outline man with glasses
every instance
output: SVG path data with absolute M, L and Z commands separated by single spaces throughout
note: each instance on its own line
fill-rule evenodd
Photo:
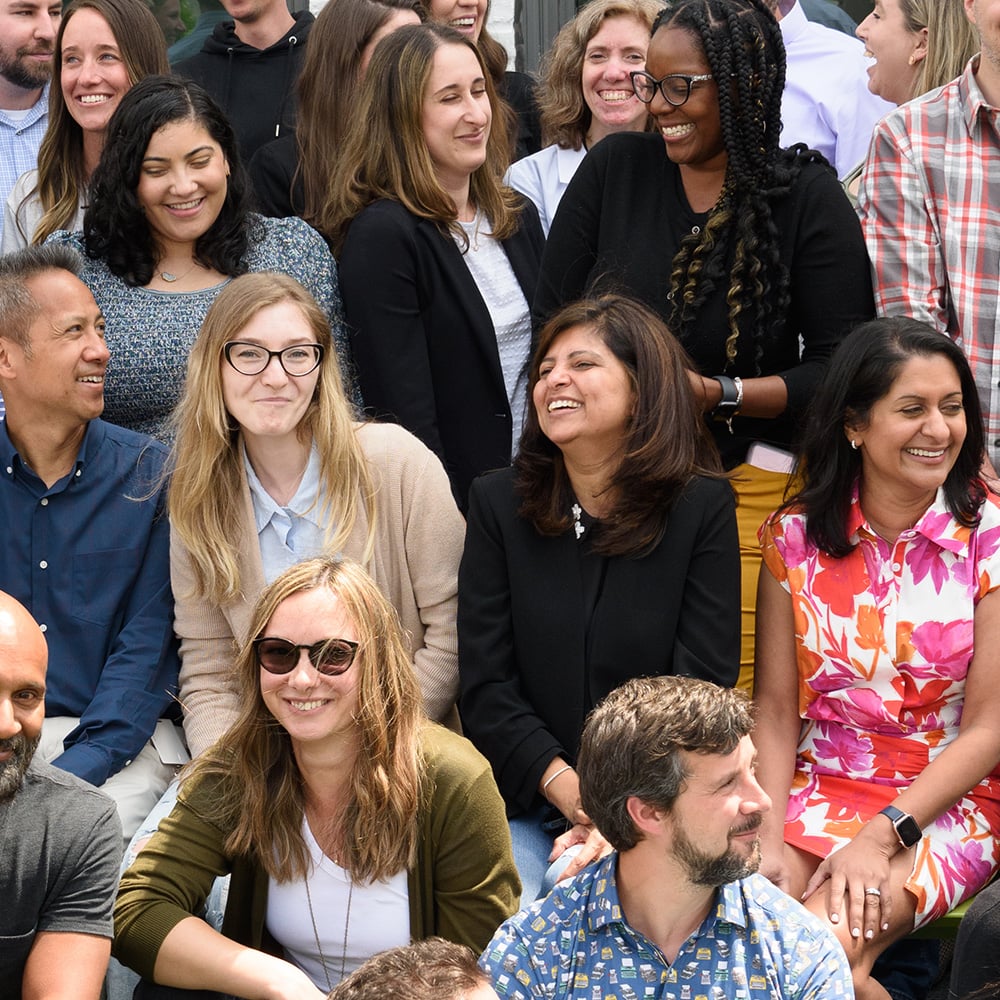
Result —
M 829 928 L 757 872 L 761 860 L 758 830 L 771 801 L 756 780 L 750 703 L 743 693 L 689 677 L 663 676 L 633 679 L 615 690 L 591 713 L 582 735 L 577 767 L 583 808 L 616 850 L 503 923 L 479 961 L 504 1000 L 591 1000 L 595 998 L 686 1000 L 754 997 L 837 1000 L 855 996 L 846 955 Z
M 0 425 L 0 522 L 8 528 L 0 554 L 0 587 L 26 606 L 40 625 L 49 649 L 46 713 L 38 756 L 102 789 L 116 802 L 127 839 L 164 791 L 184 753 L 174 725 L 161 718 L 174 703 L 179 666 L 173 628 L 173 601 L 169 578 L 169 531 L 163 507 L 165 448 L 148 437 L 102 422 L 104 375 L 109 362 L 102 315 L 89 289 L 76 277 L 81 261 L 66 247 L 32 247 L 0 258 L 0 387 L 6 404 L 6 418 Z

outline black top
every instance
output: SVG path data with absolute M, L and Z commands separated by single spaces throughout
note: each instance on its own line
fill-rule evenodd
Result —
M 790 275 L 790 303 L 787 315 L 774 323 L 757 372 L 749 334 L 741 338 L 735 363 L 726 368 L 725 343 L 729 333 L 726 287 L 719 287 L 704 305 L 697 335 L 683 342 L 701 374 L 734 376 L 781 375 L 788 388 L 788 411 L 777 419 L 734 418 L 732 436 L 724 424 L 712 423 L 713 433 L 729 468 L 741 462 L 751 440 L 768 440 L 788 449 L 798 420 L 823 375 L 829 357 L 844 335 L 859 323 L 875 316 L 869 261 L 858 218 L 831 168 L 821 163 L 806 163 L 790 192 L 773 203 L 773 219 L 779 235 L 780 256 Z M 537 325 L 559 307 L 591 291 L 625 293 L 643 302 L 666 320 L 669 316 L 670 271 L 682 238 L 708 217 L 693 212 L 685 197 L 678 167 L 666 155 L 662 138 L 656 133 L 612 134 L 593 148 L 580 165 L 561 200 L 546 244 L 533 311 Z
M 282 134 L 285 129 L 293 129 L 295 121 L 295 83 L 305 57 L 305 43 L 315 18 L 308 10 L 295 13 L 295 23 L 282 39 L 265 49 L 258 49 L 240 41 L 235 33 L 233 20 L 218 23 L 198 54 L 174 65 L 173 73 L 191 79 L 205 88 L 228 115 L 238 139 L 243 162 L 248 163 L 259 147 Z
M 737 680 L 740 642 L 740 565 L 733 493 L 728 481 L 694 478 L 671 510 L 663 539 L 651 553 L 641 558 L 598 556 L 572 528 L 557 537 L 542 536 L 519 514 L 512 469 L 479 478 L 471 487 L 465 550 L 459 573 L 458 627 L 461 716 L 466 733 L 490 762 L 510 815 L 531 809 L 542 773 L 558 754 L 574 761 L 586 713 L 605 695 L 633 676 L 685 674 L 729 686 Z
M 293 130 L 259 148 L 250 162 L 249 171 L 255 194 L 257 207 L 261 214 L 272 217 L 300 216 L 304 210 L 304 190 L 301 176 L 295 177 L 298 161 L 298 152 L 296 136 Z

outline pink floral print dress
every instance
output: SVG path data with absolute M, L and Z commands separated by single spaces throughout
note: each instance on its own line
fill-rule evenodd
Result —
M 961 720 L 966 678 L 973 651 L 973 618 L 979 599 L 1000 586 L 1000 502 L 991 494 L 983 505 L 981 523 L 973 530 L 960 525 L 949 512 L 942 491 L 921 519 L 890 546 L 867 526 L 855 491 L 848 519 L 848 536 L 858 543 L 847 557 L 837 559 L 821 551 L 807 540 L 805 515 L 792 510 L 769 520 L 761 529 L 763 559 L 770 572 L 792 596 L 795 621 L 801 732 L 785 828 L 785 841 L 822 858 L 849 841 L 866 821 L 888 804 L 956 737 Z M 924 830 L 907 887 L 917 899 L 917 927 L 937 918 L 980 889 L 1000 862 L 1000 767 Z

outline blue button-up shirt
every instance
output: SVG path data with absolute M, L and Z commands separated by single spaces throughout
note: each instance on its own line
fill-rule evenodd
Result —
M 148 740 L 176 690 L 179 664 L 173 629 L 173 600 L 169 578 L 169 527 L 164 509 L 161 476 L 167 450 L 152 439 L 95 419 L 88 426 L 73 470 L 49 489 L 21 459 L 9 437 L 5 420 L 0 423 L 0 520 L 5 533 L 0 552 L 0 588 L 27 606 L 45 633 L 49 652 L 46 699 L 46 715 L 80 717 L 80 724 L 65 740 L 65 751 L 52 763 L 98 786 L 137 755 Z
M 479 960 L 501 998 L 512 1000 L 722 1000 L 830 1000 L 855 996 L 847 957 L 834 935 L 810 912 L 758 874 L 720 888 L 714 908 L 669 964 L 659 949 L 627 923 L 621 909 L 615 878 L 617 854 L 611 854 L 504 922 Z
M 46 84 L 37 102 L 22 116 L 14 116 L 0 109 L 0 236 L 2 236 L 4 207 L 18 177 L 23 173 L 36 167 L 38 151 L 47 126 L 49 85 Z

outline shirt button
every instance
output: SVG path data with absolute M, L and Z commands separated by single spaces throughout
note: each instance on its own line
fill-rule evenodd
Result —
M 13 472 L 12 467 L 8 466 L 7 468 L 6 466 L 6 472 L 9 476 Z
M 44 634 L 47 630 L 47 625 L 43 623 L 39 625 L 40 631 Z
M 41 560 L 39 564 L 39 566 L 42 570 L 47 569 L 48 564 L 46 560 Z
M 48 498 L 42 498 L 40 502 L 41 506 L 47 506 L 49 502 Z
M 83 470 L 77 469 L 75 475 L 76 477 L 80 477 Z

